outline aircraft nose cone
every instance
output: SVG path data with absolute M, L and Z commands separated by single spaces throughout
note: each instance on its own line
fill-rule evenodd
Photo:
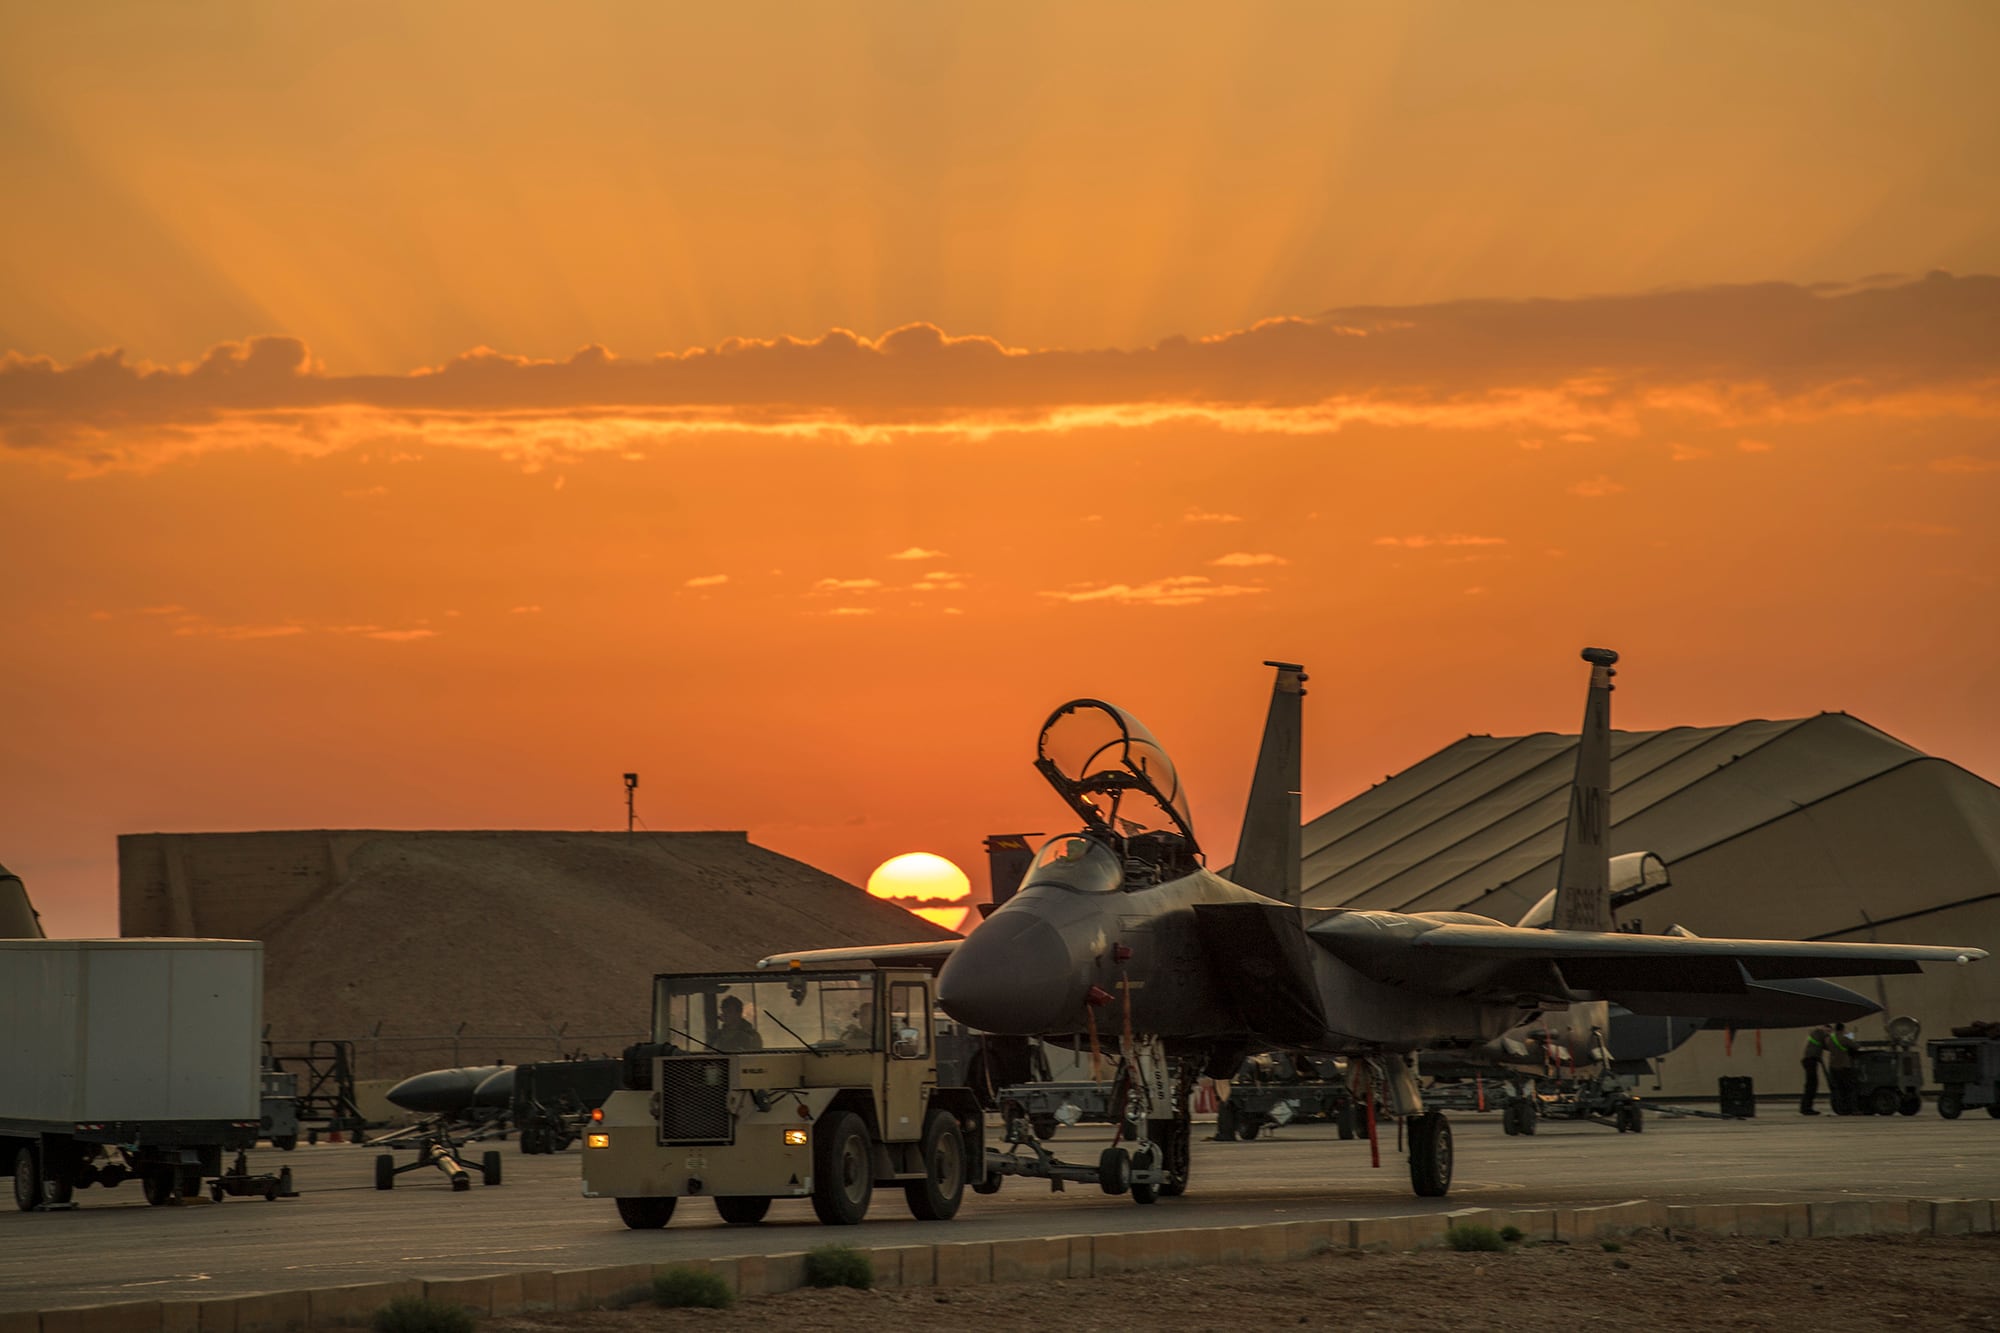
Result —
M 938 979 L 939 1005 L 954 1019 L 976 1029 L 999 1035 L 1028 1035 L 1073 1029 L 1081 1019 L 1082 990 L 1061 933 L 1032 913 L 1002 911 L 983 923 L 950 955 Z

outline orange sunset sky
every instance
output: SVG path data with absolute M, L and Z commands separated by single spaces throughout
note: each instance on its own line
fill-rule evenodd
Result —
M 0 5 L 0 406 L 0 861 L 24 878 L 52 934 L 114 933 L 117 833 L 295 827 L 622 828 L 624 770 L 652 829 L 731 828 L 857 882 L 892 854 L 935 851 L 984 880 L 981 835 L 1066 825 L 1030 764 L 1037 725 L 1064 698 L 1106 696 L 1144 718 L 1180 763 L 1213 864 L 1230 856 L 1275 656 L 1309 665 L 1305 805 L 1312 816 L 1465 733 L 1573 729 L 1587 642 L 1623 651 L 1616 724 L 1641 729 L 1843 709 L 1991 779 L 2000 768 L 2000 9 L 1986 2 L 1107 4 L 131 4 Z

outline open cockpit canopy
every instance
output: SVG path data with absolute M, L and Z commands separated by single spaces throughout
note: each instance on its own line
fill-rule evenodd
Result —
M 1198 854 L 1185 794 L 1171 759 L 1144 725 L 1120 708 L 1095 699 L 1076 699 L 1062 705 L 1044 723 L 1038 742 L 1037 769 L 1093 830 L 1122 840 L 1148 835 L 1171 835 L 1185 840 L 1189 854 Z

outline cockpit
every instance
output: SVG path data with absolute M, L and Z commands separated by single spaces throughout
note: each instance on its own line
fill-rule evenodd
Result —
M 1200 864 L 1201 852 L 1193 833 L 1186 798 L 1172 760 L 1144 725 L 1120 708 L 1092 698 L 1062 704 L 1045 722 L 1038 741 L 1037 769 L 1088 826 L 1081 834 L 1057 838 L 1044 845 L 1022 886 L 1044 881 L 1079 890 L 1102 892 L 1184 875 Z

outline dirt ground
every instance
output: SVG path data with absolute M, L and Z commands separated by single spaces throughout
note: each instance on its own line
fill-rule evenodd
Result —
M 1592 1326 L 1869 1331 L 1895 1327 L 2000 1330 L 2000 1235 L 1952 1238 L 1878 1237 L 1809 1240 L 1707 1239 L 1648 1232 L 1613 1243 L 1517 1246 L 1504 1253 L 1364 1254 L 1340 1251 L 1297 1263 L 1259 1267 L 1233 1265 L 1038 1283 L 876 1291 L 806 1290 L 741 1302 L 729 1311 L 634 1309 L 493 1319 L 481 1333 L 638 1333 L 675 1328 L 909 1331 L 941 1328 L 1048 1328 L 1080 1333 L 1092 1331 L 1350 1325 L 1381 1329 L 1545 1333 L 1552 1327 Z

